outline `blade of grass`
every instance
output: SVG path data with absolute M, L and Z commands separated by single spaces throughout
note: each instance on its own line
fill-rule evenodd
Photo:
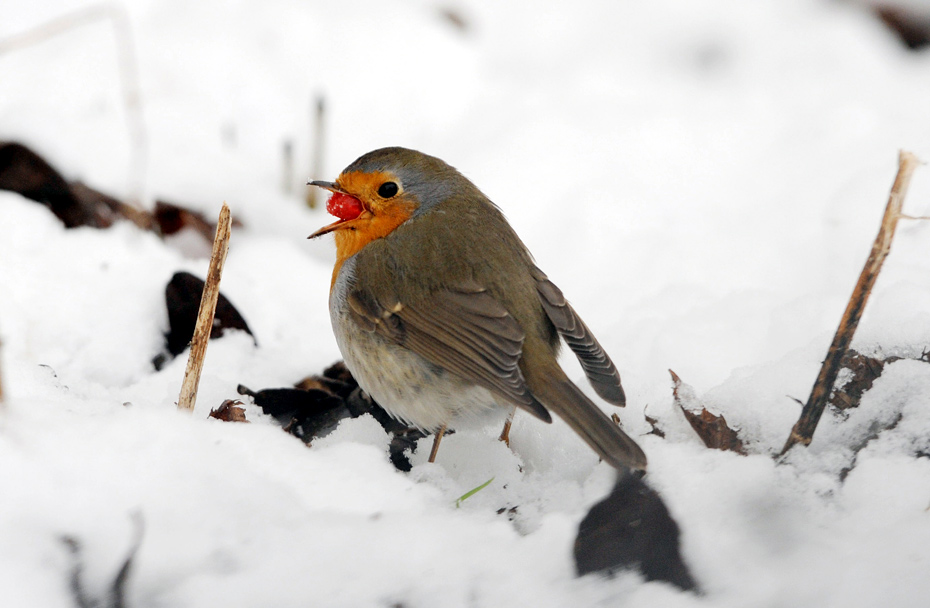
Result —
M 458 498 L 457 498 L 455 502 L 456 508 L 459 508 L 463 502 L 472 496 L 479 492 L 485 488 L 493 482 L 495 478 L 493 477 L 488 480 L 482 484 L 470 490 Z

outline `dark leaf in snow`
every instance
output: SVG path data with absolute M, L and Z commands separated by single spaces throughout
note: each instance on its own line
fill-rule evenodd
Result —
M 168 310 L 169 330 L 166 336 L 166 348 L 173 358 L 184 351 L 192 339 L 204 286 L 204 281 L 187 272 L 178 272 L 172 278 L 165 290 L 166 305 Z M 253 335 L 243 317 L 221 292 L 217 303 L 213 326 L 211 330 L 211 339 L 221 337 L 226 329 L 239 329 Z M 156 369 L 161 367 L 156 362 Z
M 596 572 L 611 574 L 628 569 L 638 569 L 647 580 L 669 582 L 685 590 L 696 589 L 696 584 L 680 553 L 679 528 L 659 495 L 645 484 L 639 475 L 626 472 L 620 474 L 617 483 L 609 496 L 592 507 L 580 524 L 574 547 L 574 554 L 578 575 L 583 575 Z
M 724 417 L 713 414 L 700 404 L 691 386 L 684 383 L 673 371 L 669 369 L 673 382 L 673 395 L 675 403 L 680 407 L 689 423 L 708 448 L 718 449 L 746 455 L 743 444 L 736 431 L 728 426 Z
M 211 410 L 209 417 L 229 422 L 247 422 L 244 408 L 240 407 L 242 403 L 241 401 L 227 399 L 218 408 Z

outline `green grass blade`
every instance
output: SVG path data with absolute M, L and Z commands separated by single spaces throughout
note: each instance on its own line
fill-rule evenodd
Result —
M 493 482 L 495 478 L 493 477 L 488 480 L 482 484 L 470 490 L 458 498 L 455 502 L 456 509 L 460 507 L 462 502 L 479 492 L 485 488 Z

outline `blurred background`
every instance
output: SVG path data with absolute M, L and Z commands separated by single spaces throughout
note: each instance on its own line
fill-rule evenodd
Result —
M 323 597 L 328 605 L 497 606 L 502 599 L 525 606 L 924 606 L 928 597 L 930 380 L 930 241 L 927 223 L 903 219 L 852 346 L 888 368 L 855 408 L 828 411 L 810 447 L 775 461 L 808 393 L 876 234 L 902 148 L 930 161 L 930 1 L 887 3 L 829 0 L 494 0 L 129 0 L 114 2 L 4 0 L 0 9 L 0 189 L 9 189 L 12 166 L 23 179 L 53 175 L 36 158 L 49 162 L 66 193 L 82 182 L 84 199 L 138 220 L 171 204 L 182 229 L 175 233 L 122 221 L 70 229 L 30 198 L 0 191 L 0 361 L 6 404 L 0 416 L 0 583 L 4 606 L 90 605 L 104 595 L 131 543 L 130 513 L 143 513 L 147 532 L 131 582 L 132 606 L 299 606 Z M 682 552 L 707 595 L 688 595 L 635 578 L 575 580 L 570 553 L 580 519 L 610 489 L 615 475 L 565 425 L 516 416 L 511 450 L 496 440 L 498 429 L 461 430 L 444 441 L 438 464 L 425 464 L 428 439 L 422 439 L 409 475 L 398 475 L 385 456 L 391 439 L 370 416 L 348 419 L 309 450 L 237 390 L 288 387 L 340 359 L 326 308 L 334 253 L 333 240 L 305 238 L 330 220 L 320 199 L 309 208 L 307 179 L 334 179 L 342 168 L 373 148 L 394 145 L 417 148 L 457 167 L 501 207 L 540 265 L 572 302 L 621 371 L 629 406 L 615 412 L 651 459 L 649 478 L 682 528 Z M 256 337 L 233 331 L 210 343 L 193 418 L 174 412 L 186 357 L 152 363 L 165 348 L 167 284 L 178 270 L 204 277 L 214 221 L 225 200 L 237 221 L 220 287 Z M 673 398 L 669 368 L 689 386 L 679 390 L 737 429 L 749 456 L 705 448 Z M 930 216 L 930 173 L 920 167 L 903 208 L 911 216 Z M 242 397 L 250 425 L 209 420 L 211 408 Z M 84 542 L 91 602 L 75 595 L 82 561 L 61 535 Z M 34 150 L 33 165 L 12 162 L 26 154 L 11 141 Z M 570 355 L 569 374 L 587 386 Z M 485 486 L 459 509 L 457 498 Z

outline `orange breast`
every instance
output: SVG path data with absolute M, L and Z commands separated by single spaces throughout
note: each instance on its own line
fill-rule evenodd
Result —
M 365 210 L 359 218 L 346 223 L 345 227 L 336 230 L 334 234 L 337 253 L 337 258 L 331 281 L 331 290 L 344 262 L 357 253 L 369 243 L 375 240 L 386 236 L 412 216 L 415 206 L 408 204 L 403 204 L 399 202 L 376 210 L 374 214 Z
M 374 240 L 385 237 L 412 216 L 419 204 L 406 199 L 403 193 L 391 199 L 383 199 L 377 193 L 380 186 L 387 181 L 399 181 L 397 177 L 390 172 L 378 171 L 368 173 L 356 171 L 342 173 L 336 181 L 343 190 L 358 198 L 366 209 L 358 218 L 346 222 L 338 227 L 334 234 L 337 251 L 337 258 L 331 282 L 331 289 L 344 262 Z

